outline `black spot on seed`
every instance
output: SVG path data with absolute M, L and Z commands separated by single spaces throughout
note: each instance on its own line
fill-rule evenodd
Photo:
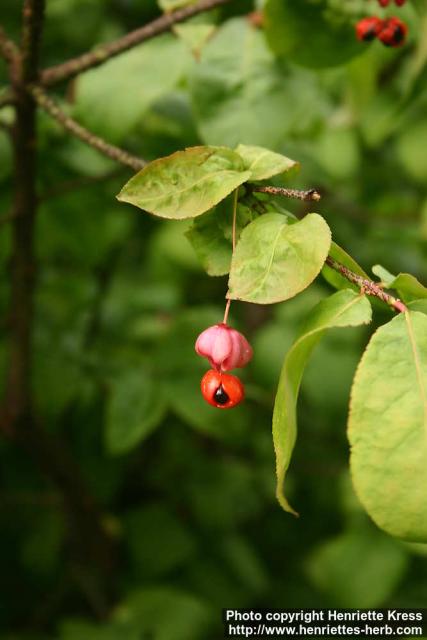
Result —
M 220 405 L 224 405 L 229 401 L 229 397 L 222 387 L 222 385 L 220 385 L 216 391 L 214 395 L 215 402 Z
M 365 41 L 369 41 L 373 40 L 376 36 L 376 30 L 374 27 L 370 27 L 364 34 L 362 39 Z
M 405 35 L 404 31 L 400 26 L 396 26 L 394 32 L 394 37 L 393 35 L 394 43 L 396 44 L 400 44 L 404 39 Z

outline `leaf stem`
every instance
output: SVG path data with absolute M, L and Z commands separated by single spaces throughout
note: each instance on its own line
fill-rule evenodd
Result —
M 144 160 L 135 156 L 120 148 L 110 144 L 102 138 L 98 137 L 65 113 L 50 96 L 49 97 L 39 85 L 32 85 L 27 88 L 38 105 L 42 108 L 54 119 L 73 135 L 115 161 L 130 167 L 136 171 L 141 169 L 147 164 Z
M 232 249 L 233 253 L 234 253 L 236 246 L 236 228 L 237 216 L 238 194 L 238 188 L 236 188 L 234 192 L 233 201 L 233 209 L 232 230 Z
M 328 256 L 326 260 L 326 264 L 339 273 L 349 281 L 359 287 L 362 292 L 370 296 L 376 297 L 397 311 L 403 313 L 407 311 L 407 307 L 398 299 L 387 293 L 376 283 L 353 272 L 344 265 L 340 263 L 330 256 Z
M 227 301 L 224 314 L 223 323 L 223 324 L 227 324 L 229 312 L 231 304 L 231 299 L 227 299 Z
M 233 255 L 235 250 L 236 244 L 236 234 L 237 212 L 238 200 L 239 188 L 236 188 L 233 195 L 233 202 L 232 225 L 232 253 Z M 223 323 L 226 324 L 228 319 L 229 312 L 231 304 L 231 299 L 227 299 L 224 316 Z
M 183 8 L 171 13 L 166 13 L 160 17 L 112 42 L 98 47 L 94 50 L 83 54 L 60 64 L 47 69 L 41 74 L 41 84 L 48 86 L 73 77 L 87 70 L 98 66 L 115 56 L 145 41 L 168 31 L 176 24 L 184 21 L 194 16 L 230 2 L 230 0 L 201 0 L 197 3 Z

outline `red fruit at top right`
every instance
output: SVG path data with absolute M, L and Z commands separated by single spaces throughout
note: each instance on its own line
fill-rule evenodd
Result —
M 385 46 L 394 47 L 398 47 L 403 45 L 405 41 L 408 29 L 406 24 L 396 17 L 392 17 L 384 21 L 384 25 L 378 35 L 378 37 Z

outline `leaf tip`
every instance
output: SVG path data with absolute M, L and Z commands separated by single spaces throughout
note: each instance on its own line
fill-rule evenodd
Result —
M 281 489 L 279 488 L 278 488 L 276 493 L 276 497 L 280 505 L 284 511 L 293 515 L 294 517 L 298 518 L 300 517 L 300 513 L 293 509 L 293 508 L 287 500 L 284 495 Z

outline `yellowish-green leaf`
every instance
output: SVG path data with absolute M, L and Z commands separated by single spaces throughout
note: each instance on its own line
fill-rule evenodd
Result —
M 283 487 L 297 435 L 297 417 L 296 412 L 298 395 L 303 373 L 310 354 L 326 330 L 336 327 L 356 326 L 369 323 L 371 319 L 371 306 L 367 299 L 348 289 L 340 291 L 316 305 L 302 329 L 298 338 L 286 356 L 280 377 L 275 403 L 273 417 L 273 439 L 276 458 L 277 489 L 276 494 L 278 501 L 286 511 L 296 514 L 285 497 Z
M 299 163 L 284 156 L 259 146 L 250 146 L 241 144 L 236 148 L 236 152 L 242 157 L 244 163 L 245 169 L 251 172 L 251 181 L 264 180 L 277 175 L 286 173 L 291 169 L 298 167 Z
M 228 148 L 200 146 L 186 149 L 152 162 L 133 177 L 124 187 L 118 196 L 119 201 L 127 202 L 158 216 L 166 218 L 181 219 L 195 217 L 209 210 L 249 178 L 251 173 L 244 169 L 243 162 L 238 154 Z
M 330 230 L 323 218 L 317 214 L 308 214 L 303 220 L 289 225 L 289 218 L 278 213 L 267 213 L 254 221 L 244 229 L 233 256 L 230 275 L 228 298 L 263 304 L 275 303 L 292 297 L 307 287 L 319 273 L 328 254 L 331 240 Z
M 398 316 L 378 330 L 372 338 L 362 358 L 354 380 L 350 407 L 349 436 L 351 447 L 351 469 L 355 488 L 363 505 L 377 525 L 392 535 L 412 542 L 427 542 L 427 316 L 414 310 Z

